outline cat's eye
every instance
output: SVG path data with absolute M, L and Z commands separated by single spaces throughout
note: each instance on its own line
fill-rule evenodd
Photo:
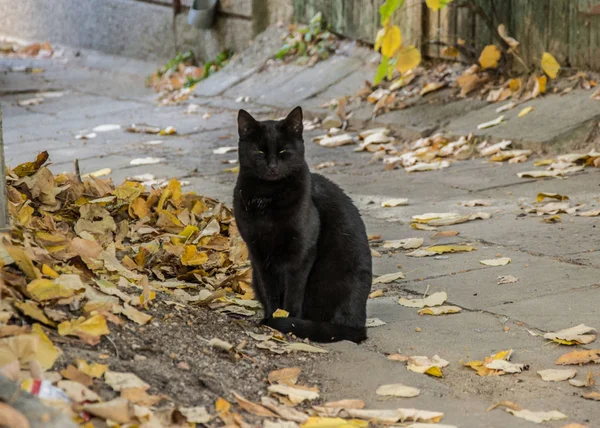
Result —
M 256 153 L 259 154 L 264 154 L 264 151 L 260 150 L 257 150 Z
M 284 149 L 284 150 L 279 151 L 279 154 L 282 154 L 288 151 Z

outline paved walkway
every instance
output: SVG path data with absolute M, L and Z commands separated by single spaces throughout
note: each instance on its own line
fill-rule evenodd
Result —
M 408 174 L 401 170 L 383 171 L 381 164 L 368 164 L 369 155 L 354 153 L 352 146 L 328 150 L 310 142 L 310 138 L 323 130 L 306 132 L 307 159 L 311 166 L 330 160 L 345 164 L 321 171 L 344 188 L 359 205 L 370 234 L 379 234 L 385 239 L 424 237 L 426 246 L 435 243 L 472 243 L 476 251 L 437 258 L 410 258 L 401 252 L 374 259 L 375 275 L 396 272 L 400 264 L 407 279 L 385 286 L 384 296 L 369 301 L 369 314 L 388 323 L 370 331 L 370 339 L 362 346 L 342 342 L 329 347 L 334 351 L 315 369 L 321 373 L 325 399 L 362 398 L 373 408 L 413 407 L 445 412 L 444 423 L 465 427 L 519 427 L 532 425 L 501 410 L 485 411 L 491 404 L 507 399 L 531 410 L 558 410 L 569 416 L 569 421 L 598 425 L 600 418 L 600 404 L 579 397 L 582 391 L 565 383 L 544 383 L 535 372 L 555 367 L 554 360 L 568 350 L 531 334 L 570 327 L 582 323 L 600 329 L 600 240 L 598 219 L 564 215 L 562 224 L 546 224 L 534 215 L 522 216 L 521 203 L 532 203 L 540 190 L 568 195 L 573 203 L 585 203 L 588 208 L 600 206 L 600 173 L 593 169 L 569 178 L 540 181 L 517 178 L 516 172 L 532 169 L 531 163 L 494 165 L 478 160 L 455 163 L 443 171 Z M 221 75 L 222 90 L 191 100 L 201 106 L 196 114 L 185 114 L 186 106 L 156 107 L 153 94 L 142 83 L 154 65 L 86 53 L 63 64 L 45 60 L 2 60 L 0 67 L 0 102 L 3 108 L 7 164 L 12 165 L 32 159 L 39 150 L 49 150 L 54 172 L 73 170 L 73 160 L 77 157 L 83 174 L 109 167 L 115 180 L 150 172 L 158 178 L 175 177 L 188 181 L 192 190 L 230 202 L 235 175 L 224 171 L 236 153 L 213 154 L 215 148 L 237 145 L 235 114 L 240 106 L 262 117 L 278 117 L 280 110 L 299 104 L 314 108 L 352 86 L 345 79 L 364 71 L 361 57 L 338 57 L 328 63 L 342 74 L 330 74 L 330 66 L 320 65 L 308 70 L 292 67 L 278 76 L 247 73 Z M 494 214 L 492 218 L 444 228 L 459 231 L 459 236 L 434 240 L 433 233 L 410 228 L 410 217 L 416 214 L 453 211 L 458 212 L 486 211 Z M 522 374 L 481 378 L 458 362 L 482 358 L 510 347 L 515 351 L 512 361 L 530 365 L 530 369 Z M 416 310 L 398 306 L 397 297 L 428 294 L 446 290 L 450 304 L 464 308 L 461 314 L 438 317 L 417 316 Z M 388 360 L 385 355 L 400 352 L 407 355 L 439 355 L 450 362 L 441 380 L 407 371 L 402 363 Z M 79 140 L 74 137 L 106 123 L 127 126 L 134 123 L 177 128 L 177 135 L 161 137 L 117 131 L 98 132 L 95 139 Z M 374 394 L 378 385 L 398 382 L 421 388 L 418 398 L 382 400 Z M 16 101 L 34 97 L 41 91 L 63 91 L 61 97 L 44 96 L 43 103 L 21 108 Z M 510 257 L 513 262 L 503 267 L 485 267 L 478 261 L 499 256 Z M 381 208 L 382 200 L 399 197 L 410 199 L 407 207 Z M 490 199 L 492 207 L 465 208 L 458 203 L 476 199 Z M 161 157 L 157 165 L 131 166 L 132 158 Z M 44 68 L 39 74 L 1 70 L 23 65 Z M 520 279 L 514 284 L 497 285 L 499 275 L 512 275 Z M 234 101 L 239 95 L 250 96 L 253 102 L 241 104 Z M 317 81 L 327 85 L 316 90 L 304 84 Z M 578 378 L 585 378 L 589 367 L 578 367 Z M 204 88 L 216 83 L 217 74 Z M 548 425 L 563 426 L 566 420 Z

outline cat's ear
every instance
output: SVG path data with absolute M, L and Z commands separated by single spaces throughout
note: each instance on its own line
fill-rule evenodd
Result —
M 298 106 L 292 110 L 289 114 L 284 121 L 286 127 L 289 131 L 295 135 L 301 136 L 303 131 L 303 113 L 301 108 L 302 107 Z
M 238 113 L 238 132 L 241 139 L 245 138 L 253 134 L 258 128 L 258 123 L 246 110 L 240 109 Z

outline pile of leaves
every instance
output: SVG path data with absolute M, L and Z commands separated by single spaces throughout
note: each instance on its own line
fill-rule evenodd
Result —
M 146 85 L 153 88 L 159 94 L 159 102 L 162 104 L 171 104 L 185 101 L 189 96 L 194 86 L 195 85 L 219 70 L 226 65 L 233 54 L 232 50 L 227 49 L 220 53 L 214 60 L 208 61 L 202 65 L 198 65 L 194 52 L 191 50 L 181 53 L 179 53 L 164 66 L 147 78 Z
M 284 44 L 280 50 L 276 53 L 275 58 L 283 61 L 287 63 L 294 61 L 300 65 L 307 65 L 311 66 L 322 60 L 326 59 L 335 52 L 338 46 L 338 38 L 333 34 L 323 28 L 323 18 L 320 12 L 310 20 L 308 25 L 300 25 L 293 24 L 289 26 L 288 33 L 284 37 Z

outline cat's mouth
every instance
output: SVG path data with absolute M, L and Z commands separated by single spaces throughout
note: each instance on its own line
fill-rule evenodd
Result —
M 277 181 L 283 178 L 283 176 L 279 173 L 272 172 L 268 172 L 264 174 L 262 178 L 267 181 Z

